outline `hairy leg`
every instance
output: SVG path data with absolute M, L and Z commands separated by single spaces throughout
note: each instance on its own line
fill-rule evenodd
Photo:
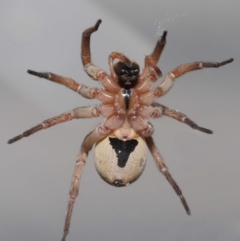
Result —
M 143 71 L 141 75 L 141 76 L 145 76 L 148 74 L 149 70 L 150 67 L 154 69 L 158 75 L 158 77 L 162 76 L 161 70 L 158 68 L 156 64 L 158 63 L 159 59 L 164 48 L 166 44 L 166 41 L 167 31 L 164 31 L 160 39 L 161 40 L 158 40 L 152 53 L 149 55 L 145 57 L 145 66 Z
M 233 60 L 232 58 L 221 62 L 202 62 L 202 61 L 185 64 L 179 66 L 174 69 L 168 73 L 167 73 L 162 82 L 156 89 L 155 87 L 154 93 L 157 99 L 165 94 L 169 91 L 173 84 L 174 79 L 179 77 L 184 74 L 188 72 L 205 68 L 217 68 L 225 65 L 232 62 Z
M 95 33 L 98 29 L 100 24 L 101 24 L 102 20 L 99 19 L 94 26 L 87 29 L 82 33 L 81 51 L 81 54 L 82 62 L 84 66 L 90 63 L 91 63 L 91 59 L 90 42 L 91 35 L 94 31 Z
M 53 82 L 61 84 L 67 87 L 68 88 L 73 90 L 78 93 L 85 98 L 90 99 L 92 99 L 96 97 L 96 94 L 99 90 L 96 88 L 90 88 L 84 85 L 78 83 L 74 80 L 71 78 L 60 76 L 56 74 L 49 72 L 38 72 L 31 70 L 26 71 L 30 74 L 38 77 L 47 79 Z
M 233 60 L 233 58 L 231 58 L 221 62 L 204 62 L 202 61 L 181 65 L 172 70 L 171 73 L 177 78 L 186 73 L 192 71 L 205 68 L 217 68 L 223 66 L 232 62 Z
M 91 58 L 90 43 L 91 34 L 97 31 L 99 26 L 100 25 L 102 21 L 100 20 L 98 20 L 94 26 L 87 29 L 82 33 L 81 52 L 81 56 L 84 69 L 87 74 L 94 80 L 102 80 L 107 75 L 105 71 L 96 66 L 91 62 Z
M 166 44 L 166 41 L 167 31 L 164 31 L 159 41 L 157 41 L 156 45 L 153 51 L 150 56 L 151 56 L 151 57 L 156 64 L 158 62 L 162 52 Z
M 191 212 L 185 199 L 180 188 L 179 187 L 172 177 L 168 170 L 167 166 L 165 165 L 164 161 L 159 152 L 155 144 L 154 143 L 153 139 L 150 135 L 150 137 L 146 137 L 146 142 L 153 156 L 158 167 L 160 171 L 165 177 L 173 188 L 179 197 L 186 212 L 189 216 L 191 213 Z
M 192 128 L 203 132 L 209 134 L 213 134 L 213 131 L 210 130 L 199 126 L 194 122 L 190 119 L 184 114 L 175 110 L 170 109 L 167 107 L 160 104 L 156 102 L 152 103 L 152 105 L 153 107 L 159 109 L 160 112 L 164 115 L 170 117 L 188 125 Z
M 80 179 L 82 172 L 84 166 L 89 152 L 94 144 L 104 138 L 107 134 L 108 133 L 101 130 L 102 126 L 98 126 L 96 129 L 86 136 L 81 146 L 81 148 L 77 158 L 73 175 L 70 188 L 69 194 L 69 198 L 66 217 L 64 226 L 63 235 L 61 240 L 64 241 L 66 240 L 66 237 L 69 231 L 70 223 L 73 210 L 73 208 L 76 198 L 78 195 L 79 189 Z
M 36 132 L 50 127 L 61 123 L 69 121 L 73 119 L 86 118 L 91 118 L 96 117 L 100 115 L 99 111 L 99 107 L 80 107 L 76 108 L 71 111 L 66 112 L 58 116 L 48 119 L 44 121 L 40 124 L 22 133 L 22 134 L 15 137 L 9 140 L 8 143 L 9 144 L 13 143 Z

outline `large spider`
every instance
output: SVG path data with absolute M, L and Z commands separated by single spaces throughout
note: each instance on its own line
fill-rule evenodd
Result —
M 81 56 L 84 69 L 89 76 L 94 80 L 98 80 L 102 84 L 103 88 L 90 88 L 78 83 L 72 79 L 54 74 L 49 72 L 36 72 L 28 69 L 28 73 L 63 85 L 75 91 L 85 98 L 92 99 L 98 99 L 102 104 L 92 107 L 79 107 L 55 117 L 51 118 L 11 139 L 7 142 L 10 144 L 30 135 L 40 130 L 48 128 L 54 125 L 74 119 L 85 118 L 91 118 L 100 116 L 104 116 L 104 122 L 98 126 L 85 137 L 78 155 L 73 176 L 71 183 L 67 211 L 62 239 L 64 241 L 69 231 L 71 217 L 75 200 L 78 194 L 80 179 L 88 154 L 95 143 L 95 166 L 100 176 L 108 183 L 114 186 L 119 187 L 125 186 L 137 180 L 144 170 L 146 162 L 147 145 L 152 154 L 161 173 L 164 175 L 179 197 L 186 212 L 190 215 L 190 210 L 181 190 L 170 174 L 153 140 L 152 136 L 154 128 L 148 121 L 149 117 L 154 118 L 158 118 L 164 115 L 175 119 L 188 125 L 192 128 L 208 134 L 213 134 L 211 130 L 199 126 L 184 114 L 155 102 L 155 100 L 166 94 L 172 86 L 175 79 L 188 72 L 204 68 L 219 67 L 232 62 L 232 58 L 222 62 L 195 62 L 181 65 L 166 74 L 163 79 L 162 83 L 155 88 L 152 88 L 152 84 L 162 75 L 161 71 L 156 64 L 158 61 L 166 43 L 167 31 L 164 31 L 151 54 L 145 57 L 145 65 L 141 75 L 139 66 L 136 62 L 130 61 L 127 57 L 120 53 L 116 52 L 111 53 L 108 59 L 110 70 L 110 74 L 99 68 L 91 62 L 90 43 L 90 38 L 92 33 L 98 30 L 101 20 L 98 20 L 94 26 L 87 29 L 82 33 Z M 120 61 L 114 63 L 115 58 Z

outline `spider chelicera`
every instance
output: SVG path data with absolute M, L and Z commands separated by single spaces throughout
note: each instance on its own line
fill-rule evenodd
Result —
M 166 94 L 172 86 L 175 79 L 188 72 L 204 68 L 216 68 L 232 62 L 232 58 L 222 62 L 195 62 L 181 65 L 166 74 L 163 79 L 162 83 L 153 89 L 152 85 L 162 74 L 157 64 L 166 43 L 167 31 L 164 31 L 151 54 L 145 57 L 145 65 L 141 75 L 139 65 L 135 62 L 130 60 L 121 53 L 114 52 L 109 55 L 108 61 L 110 69 L 110 74 L 99 68 L 91 62 L 90 43 L 90 38 L 92 33 L 98 30 L 101 20 L 98 20 L 94 26 L 85 30 L 82 35 L 81 56 L 84 69 L 89 76 L 94 80 L 99 80 L 103 88 L 90 88 L 78 83 L 72 79 L 54 74 L 49 72 L 39 72 L 28 70 L 28 73 L 63 85 L 75 91 L 85 98 L 90 99 L 98 99 L 102 104 L 92 107 L 79 107 L 55 117 L 51 118 L 11 139 L 7 142 L 10 144 L 30 135 L 40 130 L 45 129 L 57 124 L 75 119 L 103 116 L 105 121 L 98 126 L 84 138 L 79 154 L 77 157 L 75 168 L 70 188 L 67 211 L 62 239 L 64 241 L 69 231 L 71 217 L 75 200 L 78 194 L 81 174 L 89 152 L 95 143 L 95 166 L 100 176 L 108 183 L 114 186 L 119 187 L 125 186 L 137 180 L 145 168 L 147 147 L 148 147 L 153 156 L 160 171 L 164 175 L 179 197 L 186 212 L 190 215 L 190 210 L 181 190 L 170 174 L 153 140 L 152 136 L 154 128 L 148 121 L 148 118 L 158 118 L 164 115 L 175 119 L 188 125 L 192 128 L 208 134 L 213 134 L 211 130 L 199 126 L 184 114 L 155 102 L 155 100 Z M 120 61 L 114 63 L 115 58 Z

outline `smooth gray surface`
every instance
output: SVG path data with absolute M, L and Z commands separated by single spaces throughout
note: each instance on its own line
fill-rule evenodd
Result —
M 180 186 L 190 206 L 193 215 L 188 218 L 179 200 L 166 180 L 158 171 L 150 154 L 145 172 L 137 182 L 126 188 L 117 189 L 104 183 L 95 171 L 92 152 L 89 156 L 81 181 L 80 193 L 75 206 L 68 240 L 103 240 L 108 241 L 133 240 L 196 241 L 209 240 L 214 241 L 239 240 L 240 234 L 239 150 L 240 144 L 240 130 L 239 126 L 240 112 L 239 48 L 240 32 L 239 1 L 191 1 L 187 0 L 161 1 L 96 1 L 37 1 L 1 1 L 0 14 L 0 32 L 1 36 L 0 53 L 0 106 L 1 126 L 0 145 L 1 150 L 0 175 L 0 188 L 1 192 L 0 207 L 0 241 L 53 240 L 60 240 L 65 216 L 69 188 L 75 161 L 81 142 L 88 132 L 101 122 L 100 118 L 96 120 L 81 120 L 69 122 L 38 133 L 11 145 L 6 144 L 8 139 L 46 119 L 78 106 L 96 104 L 97 102 L 84 99 L 66 88 L 26 74 L 26 70 L 49 71 L 71 77 L 84 84 L 91 86 L 100 86 L 84 73 L 79 56 L 81 32 L 86 28 L 94 24 L 97 19 L 102 18 L 103 22 L 98 31 L 92 37 L 92 51 L 94 63 L 107 70 L 107 55 L 113 51 L 120 51 L 143 65 L 144 55 L 149 54 L 164 29 L 169 30 L 168 41 L 159 65 L 164 74 L 179 64 L 199 60 L 220 61 L 232 57 L 236 58 L 234 62 L 219 69 L 210 69 L 193 72 L 178 79 L 170 92 L 159 101 L 186 114 L 200 125 L 212 129 L 214 134 L 208 135 L 193 130 L 187 126 L 165 117 L 153 122 L 155 129 L 154 138 L 173 176 Z

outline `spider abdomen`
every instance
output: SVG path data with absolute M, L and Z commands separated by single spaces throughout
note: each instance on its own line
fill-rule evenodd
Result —
M 146 163 L 146 157 L 147 149 L 145 141 L 142 137 L 138 136 L 136 138 L 125 140 L 118 137 L 114 135 L 110 135 L 97 144 L 95 148 L 95 165 L 98 172 L 102 179 L 111 185 L 118 186 L 116 187 L 124 186 L 131 183 L 135 181 L 139 178 L 143 171 L 145 167 Z

